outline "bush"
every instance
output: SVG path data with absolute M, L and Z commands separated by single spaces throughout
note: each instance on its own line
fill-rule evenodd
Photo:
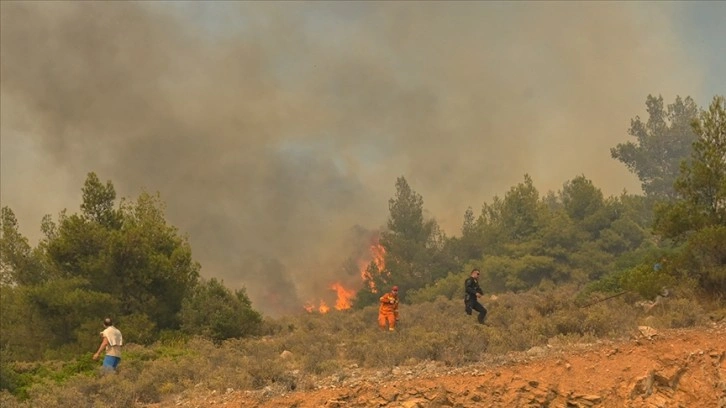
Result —
M 267 335 L 215 342 L 204 338 L 164 335 L 163 340 L 148 346 L 130 344 L 125 350 L 117 375 L 100 375 L 100 363 L 87 356 L 72 360 L 3 364 L 14 398 L 6 392 L 0 395 L 4 407 L 130 407 L 158 402 L 173 395 L 197 390 L 269 390 L 273 393 L 312 388 L 317 378 L 334 375 L 343 379 L 346 369 L 353 366 L 374 369 L 384 373 L 396 366 L 414 365 L 426 362 L 450 366 L 457 366 L 492 358 L 501 358 L 512 351 L 525 351 L 535 346 L 557 346 L 593 341 L 598 338 L 617 338 L 627 336 L 641 323 L 660 328 L 683 327 L 707 322 L 710 316 L 695 300 L 688 286 L 678 287 L 678 293 L 645 313 L 633 296 L 621 296 L 582 306 L 575 302 L 577 288 L 573 286 L 543 287 L 520 294 L 506 293 L 482 298 L 482 302 L 489 311 L 487 326 L 477 324 L 475 316 L 465 315 L 461 300 L 439 296 L 432 301 L 400 306 L 400 325 L 395 332 L 381 331 L 377 326 L 377 306 L 368 306 L 359 310 L 333 311 L 324 315 L 314 313 L 267 320 L 264 325 Z M 283 357 L 284 350 L 293 353 Z
M 417 290 L 413 290 L 406 294 L 410 303 L 420 303 L 433 301 L 440 296 L 450 300 L 463 299 L 463 293 L 464 281 L 470 275 L 464 271 L 459 273 L 450 273 L 444 278 L 438 280 L 433 284 Z
M 181 312 L 182 328 L 183 332 L 193 335 L 199 335 L 209 338 L 218 343 L 224 340 L 232 338 L 239 338 L 256 334 L 261 326 L 262 318 L 260 314 L 252 309 L 250 301 L 244 289 L 233 292 L 215 279 L 203 281 L 194 289 L 192 296 L 183 301 Z
M 673 287 L 676 282 L 673 276 L 669 275 L 665 269 L 656 270 L 651 264 L 641 264 L 624 272 L 621 278 L 621 285 L 623 289 L 632 291 L 637 293 L 644 298 L 649 299 L 653 299 L 665 288 Z

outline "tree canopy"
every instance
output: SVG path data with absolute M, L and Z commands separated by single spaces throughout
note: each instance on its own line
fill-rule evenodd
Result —
M 726 293 L 726 99 L 722 96 L 716 96 L 713 100 L 708 109 L 702 112 L 693 125 L 694 132 L 697 136 L 690 158 L 682 163 L 680 174 L 674 185 L 678 198 L 673 202 L 662 203 L 656 209 L 655 230 L 664 237 L 680 242 L 685 242 L 685 248 L 680 263 L 689 276 L 698 280 L 703 288 L 715 293 L 722 294 Z
M 41 226 L 44 236 L 34 249 L 19 232 L 18 223 L 12 210 L 6 207 L 2 209 L 2 229 L 0 267 L 2 282 L 2 309 L 14 313 L 2 313 L 0 347 L 19 358 L 37 358 L 41 350 L 27 345 L 29 339 L 45 338 L 45 343 L 57 348 L 77 347 L 89 341 L 103 317 L 112 316 L 125 330 L 125 336 L 129 341 L 143 343 L 155 340 L 161 331 L 181 329 L 183 305 L 199 298 L 200 265 L 194 260 L 188 239 L 165 221 L 164 205 L 158 194 L 141 193 L 134 201 L 117 201 L 112 182 L 101 183 L 96 173 L 89 173 L 83 187 L 80 213 L 70 214 L 61 212 L 57 221 L 45 216 Z M 240 327 L 214 332 L 215 338 L 249 335 L 259 322 L 261 316 L 253 310 L 244 289 L 230 294 L 224 293 L 225 299 L 231 299 L 235 316 L 226 318 Z M 198 304 L 197 312 L 207 316 L 214 312 L 219 303 L 205 301 Z M 215 287 L 216 282 L 202 284 L 204 288 Z M 202 333 L 194 328 L 192 333 Z
M 648 119 L 645 123 L 637 116 L 631 122 L 628 134 L 637 140 L 633 142 L 622 143 L 611 149 L 612 157 L 624 163 L 630 171 L 636 174 L 642 183 L 642 188 L 646 196 L 658 199 L 671 199 L 675 197 L 674 183 L 679 174 L 681 161 L 688 157 L 696 137 L 690 123 L 698 117 L 698 107 L 690 97 L 682 98 L 677 96 L 675 102 L 665 106 L 662 96 L 655 97 L 649 94 L 646 100 Z

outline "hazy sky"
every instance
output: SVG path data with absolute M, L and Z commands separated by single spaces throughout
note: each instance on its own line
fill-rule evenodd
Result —
M 691 96 L 702 106 L 726 90 L 726 2 L 625 2 L 398 2 L 207 2 L 4 2 L 0 3 L 0 200 L 17 214 L 23 233 L 36 243 L 42 215 L 79 210 L 82 183 L 90 170 L 113 183 L 121 197 L 135 198 L 141 190 L 158 191 L 167 205 L 167 219 L 189 237 L 204 277 L 220 277 L 230 288 L 246 287 L 255 307 L 271 315 L 298 309 L 305 301 L 335 298 L 328 286 L 337 281 L 354 288 L 361 279 L 341 272 L 344 259 L 365 252 L 370 235 L 385 224 L 396 178 L 403 175 L 422 197 L 429 217 L 435 217 L 449 235 L 458 235 L 466 207 L 479 208 L 530 174 L 540 192 L 559 190 L 563 183 L 583 173 L 608 195 L 639 191 L 639 181 L 610 155 L 610 148 L 625 141 L 631 117 L 645 116 L 645 97 L 660 94 L 671 104 L 676 95 Z

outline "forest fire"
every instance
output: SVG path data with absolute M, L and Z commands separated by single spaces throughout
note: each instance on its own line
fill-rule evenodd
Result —
M 331 285 L 330 289 L 336 292 L 337 299 L 334 308 L 337 310 L 344 310 L 349 309 L 352 305 L 352 300 L 355 295 L 355 289 L 346 289 L 341 283 L 337 282 Z M 303 307 L 310 313 L 317 311 L 322 314 L 328 313 L 331 309 L 324 300 L 320 300 L 317 306 L 310 303 Z
M 371 264 L 375 265 L 376 272 L 381 273 L 385 268 L 384 256 L 386 252 L 384 247 L 377 240 L 370 246 L 369 250 L 371 256 L 370 261 L 364 261 L 359 265 L 363 281 L 367 283 L 372 291 L 375 292 L 376 290 L 374 281 L 371 275 Z
M 337 298 L 335 308 L 337 310 L 345 310 L 350 308 L 352 304 L 352 299 L 355 295 L 355 291 L 346 289 L 339 283 L 335 283 L 330 287 L 337 292 Z
M 364 258 L 360 259 L 357 263 L 361 279 L 364 283 L 368 285 L 372 292 L 376 292 L 375 284 L 373 278 L 372 273 L 381 273 L 385 268 L 384 255 L 385 257 L 385 249 L 376 238 L 369 248 L 369 254 Z M 341 282 L 335 282 L 328 287 L 336 293 L 335 310 L 346 310 L 351 308 L 357 289 L 352 289 L 346 288 Z M 314 302 L 307 303 L 303 308 L 310 313 L 317 312 L 323 314 L 327 313 L 332 309 L 325 300 L 320 300 L 317 304 Z
M 309 312 L 310 313 L 312 313 L 316 311 L 322 314 L 323 314 L 327 313 L 330 309 L 330 308 L 325 301 L 321 300 L 318 306 L 316 306 L 313 304 L 308 304 L 304 306 L 305 310 Z

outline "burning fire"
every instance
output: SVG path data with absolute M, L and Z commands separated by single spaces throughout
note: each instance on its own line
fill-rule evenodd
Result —
M 355 294 L 355 290 L 351 289 L 346 289 L 341 283 L 335 282 L 329 288 L 337 293 L 337 299 L 335 305 L 335 310 L 345 310 L 350 308 L 352 300 Z M 309 303 L 303 307 L 310 313 L 317 311 L 322 314 L 329 312 L 330 308 L 324 300 L 320 300 L 319 304 L 317 307 L 313 304 Z
M 374 264 L 379 274 L 385 269 L 384 257 L 385 255 L 385 248 L 376 240 L 369 248 L 369 252 L 370 256 L 358 261 L 361 279 L 368 284 L 372 291 L 377 292 L 371 274 L 371 264 Z M 348 310 L 352 305 L 352 301 L 356 293 L 356 289 L 349 289 L 345 287 L 339 282 L 334 282 L 329 288 L 336 293 L 336 299 L 334 308 L 337 310 Z M 322 314 L 328 313 L 331 309 L 324 300 L 320 300 L 316 306 L 315 302 L 308 303 L 304 307 L 307 312 L 312 313 L 316 311 Z
M 374 293 L 378 291 L 371 275 L 371 264 L 375 265 L 375 268 L 379 274 L 385 270 L 386 264 L 383 257 L 386 255 L 386 249 L 377 241 L 370 246 L 371 259 L 368 263 L 364 263 L 360 268 L 360 275 L 364 282 L 367 282 L 370 290 Z
M 382 273 L 384 271 L 385 267 L 384 257 L 386 252 L 384 247 L 377 241 L 371 245 L 369 249 L 371 255 L 371 259 L 370 261 L 359 264 L 361 273 L 361 278 L 368 283 L 370 289 L 375 293 L 376 291 L 375 284 L 370 273 L 370 267 L 371 263 L 375 265 L 378 273 Z
M 311 313 L 317 310 L 319 313 L 323 314 L 327 313 L 330 309 L 330 308 L 324 300 L 320 300 L 319 305 L 317 308 L 314 304 L 308 304 L 303 307 L 307 310 L 307 311 Z
M 336 310 L 345 310 L 350 308 L 352 299 L 355 294 L 355 290 L 349 290 L 345 288 L 339 283 L 335 283 L 330 287 L 337 292 L 337 298 L 335 306 Z

